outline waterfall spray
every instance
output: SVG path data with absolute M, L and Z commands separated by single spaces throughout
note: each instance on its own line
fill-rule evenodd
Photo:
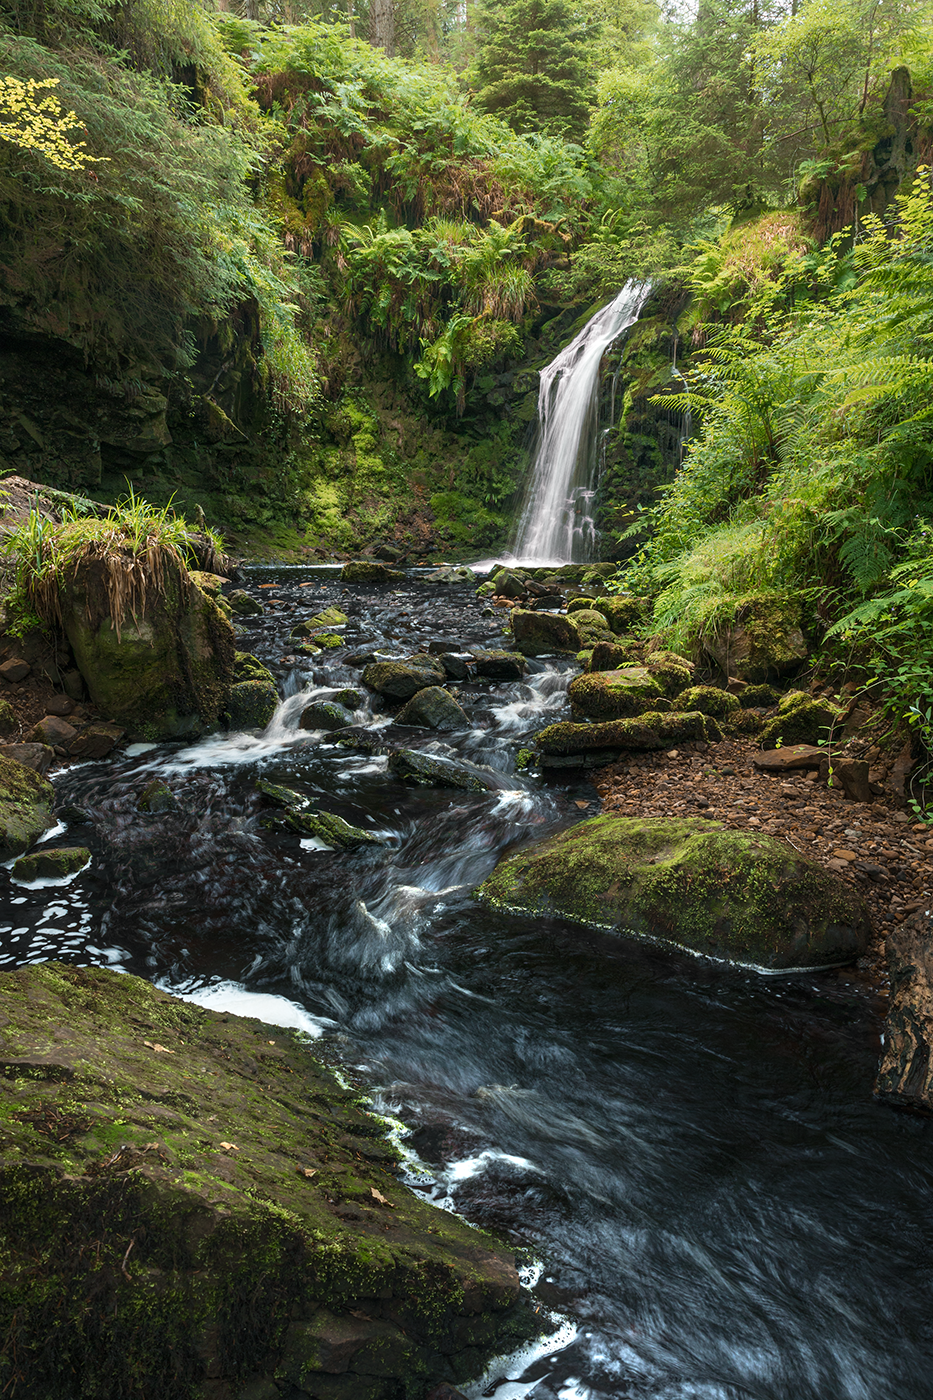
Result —
M 541 372 L 538 407 L 538 442 L 525 499 L 516 531 L 514 551 L 517 561 L 538 564 L 571 562 L 587 558 L 592 553 L 596 535 L 592 501 L 595 495 L 597 468 L 595 446 L 600 362 L 606 349 L 637 320 L 650 288 L 648 284 L 630 281 L 613 301 L 599 311 L 568 346 Z

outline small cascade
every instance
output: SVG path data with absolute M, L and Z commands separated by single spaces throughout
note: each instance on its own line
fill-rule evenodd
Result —
M 597 464 L 595 447 L 600 363 L 607 348 L 637 320 L 651 286 L 631 280 L 613 301 L 599 311 L 567 347 L 541 372 L 538 414 L 538 443 L 525 500 L 515 536 L 514 553 L 517 561 L 536 564 L 576 562 L 591 556 L 596 538 L 593 505 L 596 488 Z

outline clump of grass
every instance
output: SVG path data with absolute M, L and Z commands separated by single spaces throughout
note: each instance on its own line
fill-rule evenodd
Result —
M 223 557 L 223 541 L 212 532 L 206 532 L 208 560 L 194 560 L 194 533 L 184 518 L 173 511 L 171 502 L 159 509 L 130 491 L 126 497 L 98 514 L 84 513 L 80 506 L 66 508 L 59 522 L 33 509 L 21 526 L 9 532 L 2 550 L 14 563 L 13 602 L 29 608 L 47 625 L 62 626 L 62 594 L 78 573 L 93 570 L 99 578 L 104 605 L 89 598 L 89 606 L 101 615 L 90 619 L 95 625 L 108 616 L 118 637 L 128 618 L 136 619 L 152 600 L 166 596 L 169 579 L 192 562 L 205 562 L 220 569 Z

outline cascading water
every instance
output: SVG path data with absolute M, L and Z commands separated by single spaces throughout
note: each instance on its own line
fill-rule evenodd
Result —
M 526 497 L 516 532 L 514 551 L 517 561 L 536 564 L 573 562 L 588 557 L 595 542 L 595 525 L 592 515 L 592 501 L 595 494 L 595 436 L 600 362 L 606 349 L 637 320 L 651 286 L 630 280 L 614 300 L 597 313 L 570 344 L 541 372 L 538 414 L 538 443 Z

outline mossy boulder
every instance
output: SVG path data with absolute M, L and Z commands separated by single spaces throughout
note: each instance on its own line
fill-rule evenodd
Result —
M 236 589 L 226 595 L 226 600 L 233 613 L 240 616 L 251 616 L 263 614 L 264 610 L 262 603 L 252 597 L 244 589 Z
M 6 861 L 27 851 L 54 822 L 52 810 L 56 796 L 51 784 L 37 772 L 12 758 L 0 756 L 0 861 Z
M 498 596 L 510 599 L 523 599 L 528 592 L 528 586 L 526 580 L 517 573 L 506 568 L 501 568 L 494 573 L 491 581 L 494 586 L 494 592 Z
M 766 721 L 757 710 L 750 708 L 740 708 L 731 712 L 723 721 L 726 732 L 731 735 L 738 736 L 754 736 L 760 734 L 765 727 Z
M 304 708 L 299 720 L 299 727 L 304 730 L 312 731 L 319 730 L 334 731 L 352 725 L 354 717 L 349 709 L 333 700 L 313 702 Z
M 516 608 L 511 612 L 511 625 L 516 648 L 523 656 L 535 656 L 555 653 L 562 654 L 575 654 L 581 649 L 582 639 L 571 617 Z
M 740 702 L 737 697 L 719 688 L 711 686 L 694 686 L 678 694 L 678 704 L 685 710 L 696 710 L 719 719 L 724 719 L 740 708 Z
M 391 753 L 389 757 L 388 770 L 396 778 L 410 785 L 460 789 L 468 791 L 501 791 L 508 785 L 504 776 L 490 769 L 461 760 L 455 760 L 439 755 L 422 753 L 402 748 Z
M 0 736 L 7 737 L 17 733 L 19 726 L 19 722 L 15 711 L 8 701 L 0 699 Z
M 644 652 L 644 645 L 634 640 L 623 643 L 601 640 L 594 646 L 587 664 L 587 670 L 592 672 L 605 671 L 641 664 Z
M 592 609 L 594 601 L 590 594 L 576 593 L 572 588 L 568 593 L 567 612 L 569 616 L 577 612 Z
M 695 667 L 691 661 L 675 653 L 664 651 L 655 651 L 647 654 L 644 659 L 644 664 L 661 685 L 666 695 L 671 698 L 676 697 L 691 685 Z
M 256 785 L 268 805 L 278 810 L 261 817 L 261 824 L 267 828 L 291 831 L 304 837 L 317 839 L 331 848 L 345 850 L 368 845 L 385 845 L 385 838 L 350 824 L 337 815 L 315 809 L 310 798 L 291 788 L 261 778 Z
M 610 720 L 638 715 L 653 708 L 663 693 L 662 687 L 645 667 L 630 667 L 625 669 L 586 673 L 575 678 L 569 686 L 569 696 L 575 715 L 579 714 L 593 719 Z
M 234 730 L 266 729 L 278 706 L 278 692 L 274 683 L 258 679 L 235 682 L 231 687 L 228 695 L 225 717 L 228 727 Z
M 361 678 L 364 685 L 389 699 L 405 701 L 425 687 L 442 685 L 447 677 L 444 668 L 438 657 L 427 654 L 418 654 L 403 661 L 373 662 L 365 668 Z
M 703 645 L 725 674 L 752 683 L 763 683 L 794 674 L 802 668 L 808 658 L 808 648 L 801 628 L 799 603 L 782 595 L 764 595 L 745 599 L 737 605 L 732 623 L 703 639 Z
M 164 781 L 160 779 L 152 779 L 140 792 L 136 805 L 139 810 L 149 815 L 178 810 L 179 806 L 178 800 Z
M 650 710 L 635 717 L 590 724 L 563 722 L 547 727 L 536 736 L 534 743 L 540 753 L 562 756 L 585 753 L 592 750 L 626 750 L 647 751 L 671 748 L 677 744 L 697 740 L 714 741 L 722 737 L 715 720 L 698 713 L 664 713 Z
M 476 675 L 486 679 L 513 681 L 521 680 L 525 670 L 525 658 L 520 653 L 498 649 L 473 648 L 471 654 Z
M 495 584 L 490 578 L 478 586 L 475 590 L 476 596 L 483 597 L 488 597 L 495 596 L 496 590 Z
M 591 607 L 587 607 L 576 610 L 572 613 L 568 613 L 583 642 L 591 645 L 612 635 L 612 631 L 607 620 L 602 614 Z
M 833 965 L 853 961 L 865 951 L 872 930 L 867 910 L 858 894 L 839 878 L 773 837 L 726 831 L 720 824 L 699 819 L 643 820 L 603 816 L 584 822 L 502 861 L 476 893 L 495 907 L 546 917 L 562 917 L 584 924 L 680 947 L 701 954 L 773 970 Z
M 345 638 L 339 634 L 324 632 L 319 632 L 311 635 L 308 640 L 310 644 L 319 650 L 324 649 L 331 650 L 344 646 L 346 643 Z
M 15 880 L 25 883 L 51 878 L 62 878 L 81 870 L 88 865 L 91 859 L 90 851 L 83 847 L 43 847 L 19 857 L 12 866 L 12 875 Z
M 540 1328 L 521 1291 L 512 1256 L 501 1244 L 413 1194 L 397 1180 L 397 1154 L 383 1128 L 312 1054 L 304 1034 L 180 1001 L 136 978 L 97 968 L 45 963 L 0 975 L 4 1022 L 4 1074 L 0 1079 L 2 1238 L 6 1344 L 0 1356 L 0 1386 L 24 1400 L 85 1396 L 100 1400 L 192 1400 L 206 1396 L 276 1395 L 290 1386 L 333 1400 L 392 1400 L 477 1376 L 489 1356 L 512 1348 Z
M 358 585 L 385 585 L 404 580 L 405 576 L 404 572 L 390 568 L 386 564 L 373 561 L 352 561 L 343 565 L 340 576 L 341 582 Z
M 470 722 L 466 713 L 456 700 L 443 687 L 433 686 L 418 691 L 405 705 L 396 717 L 397 724 L 425 727 L 442 731 L 464 729 L 468 727 Z
M 760 707 L 769 708 L 779 704 L 782 698 L 782 692 L 772 685 L 767 683 L 747 685 L 740 693 L 740 701 L 743 707 L 749 708 Z
M 275 686 L 275 678 L 272 672 L 256 657 L 249 653 L 236 651 L 234 661 L 233 681 L 238 682 L 250 680 L 262 681 Z
M 645 617 L 649 604 L 648 599 L 632 595 L 616 595 L 614 596 L 598 596 L 593 601 L 593 607 L 606 617 L 613 631 L 618 634 L 624 634 L 628 632 Z
M 221 595 L 222 586 L 230 582 L 227 578 L 217 574 L 200 570 L 189 570 L 189 576 L 200 590 L 216 601 Z
M 114 582 L 124 576 L 103 557 L 79 557 L 69 569 L 60 596 L 63 626 L 93 703 L 103 715 L 121 724 L 133 738 L 157 739 L 201 732 L 216 726 L 226 706 L 233 675 L 235 648 L 232 626 L 214 602 L 200 590 L 180 563 L 163 552 L 160 578 L 151 578 L 142 603 L 117 626 L 111 616 Z
M 833 729 L 841 721 L 842 711 L 826 699 L 812 699 L 806 692 L 794 691 L 785 695 L 779 704 L 777 714 L 764 725 L 760 732 L 761 748 L 772 749 L 782 746 L 801 744 L 814 745 L 829 738 Z
M 342 705 L 352 711 L 361 707 L 363 703 L 363 698 L 360 692 L 353 688 L 348 687 L 337 691 L 331 698 L 331 702 Z

